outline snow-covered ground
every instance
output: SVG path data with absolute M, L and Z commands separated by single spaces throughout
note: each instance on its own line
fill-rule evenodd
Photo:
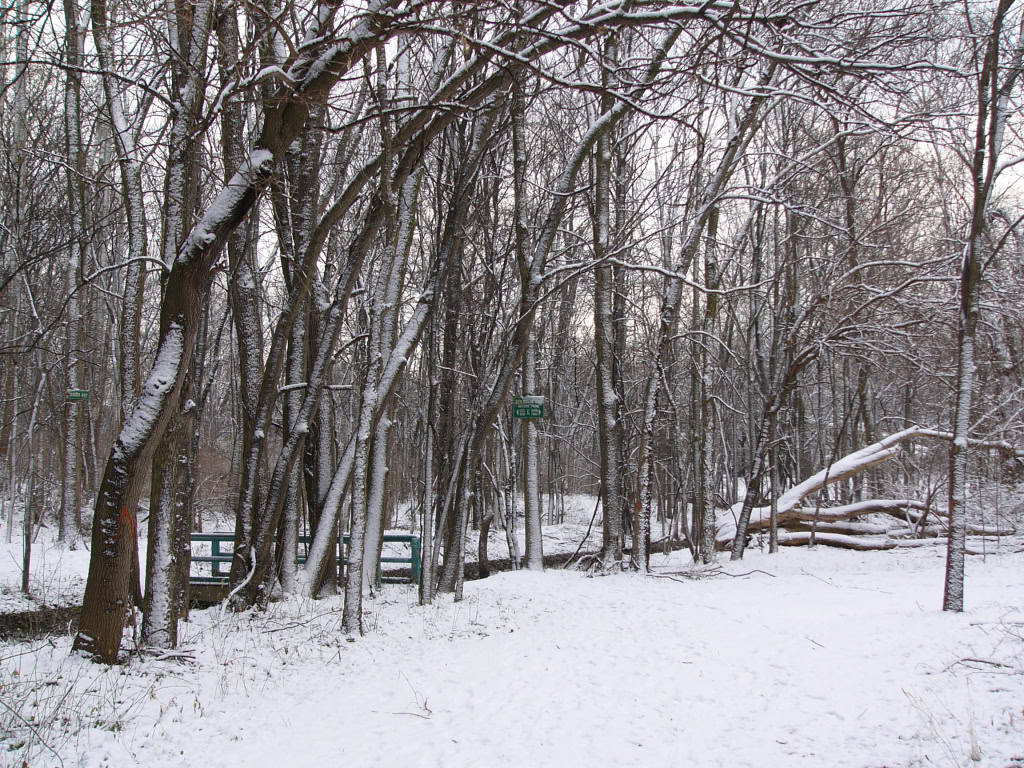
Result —
M 354 640 L 340 634 L 342 599 L 277 601 L 266 613 L 235 615 L 212 609 L 196 612 L 182 630 L 182 658 L 137 657 L 121 668 L 106 669 L 69 653 L 70 636 L 0 646 L 0 765 L 108 768 L 178 766 L 230 767 L 373 766 L 640 766 L 988 766 L 995 768 L 1024 765 L 1024 541 L 1004 540 L 996 553 L 968 559 L 966 614 L 941 613 L 943 547 L 865 553 L 793 547 L 771 557 L 752 548 L 742 563 L 694 569 L 685 553 L 653 556 L 657 577 L 631 574 L 597 577 L 571 571 L 501 573 L 466 585 L 463 603 L 442 595 L 434 606 L 419 607 L 413 586 L 390 585 L 366 604 L 366 636 Z M 36 584 L 68 599 L 81 587 L 88 554 L 38 546 Z M 0 611 L 18 610 L 18 542 L 1 553 Z M 546 542 L 578 543 L 587 520 L 547 530 Z M 491 546 L 491 557 L 505 557 L 500 538 Z

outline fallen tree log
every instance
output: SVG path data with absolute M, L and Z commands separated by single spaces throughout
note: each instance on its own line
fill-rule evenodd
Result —
M 883 513 L 914 523 L 919 521 L 927 507 L 923 502 L 907 499 L 878 499 L 858 503 L 817 509 L 800 506 L 794 506 L 784 511 L 780 508 L 777 518 L 779 526 L 792 528 L 797 523 L 804 522 L 835 523 L 870 514 Z M 770 507 L 760 507 L 753 510 L 747 532 L 753 533 L 768 528 L 770 521 Z M 718 536 L 720 541 L 729 541 L 735 532 L 735 523 L 723 520 L 719 527 Z
M 943 529 L 936 526 L 927 526 L 923 529 L 911 527 L 891 529 L 887 534 L 892 538 L 900 540 L 905 539 L 913 540 L 930 539 L 935 539 L 946 536 L 947 532 Z
M 916 548 L 928 546 L 934 546 L 946 543 L 946 538 L 932 537 L 930 538 L 917 538 L 893 539 L 898 548 Z
M 928 538 L 924 539 L 915 539 L 895 540 L 896 548 L 917 548 L 921 547 L 942 545 L 946 544 L 946 538 Z M 967 547 L 965 553 L 969 555 L 984 555 L 985 552 Z
M 778 515 L 778 525 L 786 527 L 796 522 L 838 522 L 872 514 L 888 514 L 898 518 L 906 518 L 908 511 L 912 522 L 918 521 L 927 507 L 923 502 L 905 499 L 899 500 L 877 499 L 852 504 L 830 507 L 814 508 L 799 506 Z M 770 517 L 759 517 L 756 521 L 752 518 L 748 529 L 759 529 L 769 526 Z
M 848 522 L 850 521 L 831 522 L 795 521 L 786 525 L 786 530 L 791 533 L 815 530 L 818 533 L 832 533 L 846 535 L 891 535 L 891 530 L 888 526 L 878 523 Z
M 845 535 L 837 533 L 818 531 L 815 536 L 815 544 L 858 551 L 881 551 L 902 548 L 912 548 L 943 545 L 947 539 L 938 537 L 918 539 L 898 539 L 888 535 Z M 810 544 L 810 531 L 795 532 L 779 530 L 778 536 L 779 546 L 805 546 Z M 972 555 L 984 555 L 984 551 L 968 548 L 965 553 Z
M 1017 528 L 995 529 L 978 525 L 968 524 L 966 532 L 968 536 L 973 536 L 993 538 L 998 537 L 1009 537 L 1017 535 Z
M 846 480 L 868 469 L 900 455 L 903 443 L 914 438 L 926 438 L 950 441 L 953 437 L 952 433 L 923 428 L 915 425 L 841 458 L 782 494 L 776 502 L 777 521 L 780 526 L 806 515 L 808 511 L 796 512 L 807 497 L 829 485 Z M 921 502 L 909 500 L 883 500 L 831 509 L 831 515 L 844 515 L 848 517 L 824 517 L 830 511 L 819 509 L 811 511 L 818 521 L 835 521 L 870 513 L 868 507 L 882 505 L 874 510 L 891 514 L 893 508 L 901 508 L 908 513 L 918 509 L 924 515 L 926 508 Z M 720 519 L 716 533 L 716 539 L 719 546 L 727 545 L 735 539 L 741 516 L 745 513 L 743 501 L 731 506 L 732 515 L 728 518 Z M 742 529 L 749 534 L 770 524 L 771 506 L 751 508 L 742 524 Z M 1020 459 L 1024 454 L 1008 443 L 987 441 L 968 440 L 970 446 L 997 449 L 1010 456 Z M 933 509 L 930 514 L 939 514 Z M 859 507 L 862 511 L 853 511 Z M 733 556 L 738 556 L 735 550 Z
M 787 514 L 795 520 L 812 520 L 816 518 L 820 520 L 844 520 L 871 514 L 887 514 L 903 519 L 909 512 L 912 520 L 919 520 L 921 516 L 928 507 L 924 502 L 910 499 L 876 499 L 857 503 L 817 509 L 809 507 L 797 507 Z
M 816 544 L 827 546 L 861 551 L 888 550 L 896 548 L 896 542 L 887 536 L 851 536 L 833 533 L 816 533 L 815 538 Z M 809 545 L 811 536 L 810 532 L 796 532 L 780 531 L 778 535 L 779 546 L 794 546 Z
M 878 442 L 847 455 L 811 476 L 784 493 L 777 499 L 776 508 L 779 516 L 789 513 L 800 505 L 806 497 L 831 484 L 841 482 L 869 468 L 877 465 L 900 454 L 901 443 L 914 437 L 933 432 L 914 426 L 891 435 Z M 771 506 L 744 509 L 744 503 L 740 502 L 732 506 L 732 519 L 723 520 L 716 533 L 719 540 L 729 541 L 734 539 L 739 528 L 748 534 L 755 519 L 761 521 L 758 527 L 763 527 L 771 514 Z M 733 558 L 737 557 L 737 550 L 733 551 Z
M 967 535 L 990 537 L 1001 537 L 1017 535 L 1018 529 L 1014 526 L 1002 528 L 994 528 L 974 523 L 967 523 Z M 932 509 L 928 514 L 928 519 L 934 519 L 938 523 L 942 533 L 945 534 L 947 530 L 948 510 L 940 510 Z M 925 513 L 915 506 L 905 511 L 903 515 L 892 513 L 898 519 L 907 520 L 916 525 Z

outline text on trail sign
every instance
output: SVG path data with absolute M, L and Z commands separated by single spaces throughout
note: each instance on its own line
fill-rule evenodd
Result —
M 69 389 L 66 393 L 66 402 L 84 401 L 89 400 L 89 390 L 81 389 Z
M 524 418 L 528 419 L 545 417 L 545 401 L 543 396 L 520 396 L 513 398 L 512 405 L 512 414 L 514 418 Z

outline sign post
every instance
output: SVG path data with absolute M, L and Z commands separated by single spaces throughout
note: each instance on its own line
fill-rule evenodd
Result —
M 512 408 L 512 414 L 514 418 L 527 419 L 540 419 L 545 418 L 545 400 L 543 396 L 531 395 L 513 397 Z
M 69 389 L 66 393 L 66 402 L 71 402 L 88 401 L 89 399 L 90 391 L 85 389 Z

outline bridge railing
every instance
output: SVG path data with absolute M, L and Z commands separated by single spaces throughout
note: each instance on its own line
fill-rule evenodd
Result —
M 190 583 L 218 585 L 228 582 L 234 550 L 234 534 L 230 532 L 205 532 L 191 534 L 192 549 Z M 418 584 L 421 570 L 421 542 L 419 536 L 408 534 L 385 533 L 383 537 L 384 550 L 378 562 L 376 580 L 379 587 L 382 582 L 401 582 Z M 382 568 L 382 564 L 409 564 L 410 578 L 391 576 Z M 339 560 L 347 572 L 349 535 L 339 537 Z M 301 536 L 299 542 L 299 564 L 305 562 L 310 540 L 309 536 Z M 409 551 L 408 556 L 394 553 L 394 545 L 408 545 Z M 342 577 L 348 575 L 343 572 Z

